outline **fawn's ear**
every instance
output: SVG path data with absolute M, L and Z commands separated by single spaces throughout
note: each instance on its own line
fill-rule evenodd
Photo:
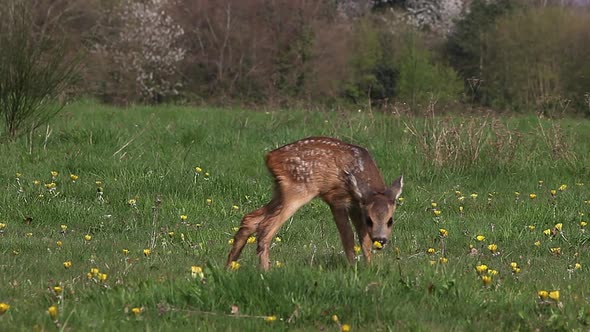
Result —
M 345 171 L 345 172 L 351 193 L 355 199 L 362 203 L 364 200 L 368 195 L 367 188 L 361 184 L 358 183 L 356 177 L 351 173 L 347 171 Z
M 402 192 L 403 184 L 403 175 L 402 175 L 393 182 L 390 188 L 388 188 L 385 194 L 387 197 L 393 200 L 397 200 L 400 196 Z

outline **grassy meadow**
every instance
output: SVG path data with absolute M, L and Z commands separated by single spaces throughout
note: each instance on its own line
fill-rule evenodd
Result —
M 0 330 L 197 330 L 210 331 L 255 330 L 395 331 L 510 330 L 588 330 L 590 322 L 590 160 L 590 121 L 586 119 L 547 120 L 529 116 L 417 118 L 367 112 L 254 111 L 167 106 L 157 107 L 115 108 L 80 102 L 67 107 L 48 127 L 13 142 L 0 145 Z M 271 250 L 272 269 L 264 274 L 257 269 L 256 244 L 247 244 L 235 271 L 223 268 L 235 229 L 244 214 L 268 202 L 273 186 L 262 159 L 267 151 L 300 138 L 318 135 L 332 136 L 369 148 L 388 183 L 403 173 L 405 185 L 389 245 L 375 254 L 373 264 L 367 265 L 361 257 L 355 266 L 348 266 L 328 207 L 318 199 L 303 208 L 280 230 Z

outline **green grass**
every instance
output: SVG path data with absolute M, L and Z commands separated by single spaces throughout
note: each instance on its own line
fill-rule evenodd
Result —
M 0 145 L 0 222 L 6 224 L 0 235 L 0 301 L 11 306 L 0 318 L 0 326 L 7 330 L 90 330 L 339 330 L 332 315 L 355 330 L 530 330 L 541 329 L 586 330 L 590 322 L 589 231 L 579 225 L 590 213 L 590 120 L 559 119 L 562 137 L 556 141 L 542 135 L 535 117 L 507 118 L 500 120 L 523 135 L 511 162 L 499 162 L 493 147 L 487 147 L 480 160 L 472 164 L 452 163 L 443 168 L 434 167 L 403 123 L 414 120 L 419 128 L 422 120 L 379 114 L 327 112 L 254 112 L 241 110 L 170 107 L 121 109 L 81 103 L 69 107 L 52 123 L 47 140 L 44 129 L 37 132 L 31 147 L 27 138 Z M 258 270 L 254 244 L 246 246 L 237 271 L 227 271 L 223 266 L 230 247 L 228 243 L 244 214 L 264 204 L 270 199 L 272 184 L 262 161 L 265 152 L 296 139 L 313 135 L 334 136 L 369 148 L 388 182 L 404 173 L 404 201 L 397 211 L 392 244 L 376 254 L 373 264 L 367 265 L 362 259 L 354 266 L 347 266 L 329 209 L 319 199 L 301 209 L 279 232 L 281 240 L 273 245 L 270 258 L 283 264 L 263 274 Z M 474 267 L 483 263 L 499 272 L 485 288 Z M 560 302 L 541 303 L 536 293 L 540 290 L 560 290 Z M 58 171 L 56 195 L 45 188 L 53 170 Z M 106 282 L 86 278 L 92 267 L 107 275 Z M 564 235 L 546 236 L 542 232 L 562 222 Z M 203 278 L 190 276 L 193 264 L 203 267 Z M 46 311 L 54 304 L 60 309 L 55 323 Z M 568 186 L 553 199 L 549 191 L 563 184 Z M 430 202 L 436 202 L 443 214 L 435 219 Z M 568 154 L 555 153 L 558 142 L 565 143 Z M 101 181 L 104 202 L 98 199 L 96 181 Z M 486 246 L 497 243 L 499 253 L 493 256 Z M 211 175 L 195 176 L 196 165 Z M 522 271 L 513 274 L 510 263 L 515 261 Z M 59 296 L 51 289 L 60 284 L 64 292 Z M 448 230 L 449 236 L 441 240 L 439 228 Z M 156 241 L 149 257 L 142 253 Z M 550 248 L 561 248 L 561 255 L 551 254 Z M 232 305 L 239 309 L 239 315 L 231 315 Z M 80 176 L 76 182 L 70 181 L 70 173 Z M 266 316 L 277 316 L 274 322 L 264 321 Z M 487 238 L 481 243 L 474 238 L 481 234 Z M 144 308 L 136 317 L 131 308 Z M 73 263 L 69 269 L 63 268 L 65 260 Z M 549 131 L 551 122 L 540 122 Z M 443 252 L 449 263 L 440 263 Z M 434 248 L 437 253 L 427 254 L 427 248 Z M 162 201 L 154 210 L 156 196 Z M 181 222 L 180 215 L 188 215 L 186 222 Z M 516 201 L 514 191 L 522 193 Z M 127 202 L 135 198 L 136 207 Z

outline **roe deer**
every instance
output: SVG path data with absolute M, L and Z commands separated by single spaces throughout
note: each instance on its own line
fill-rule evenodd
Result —
M 268 270 L 270 265 L 269 252 L 269 245 L 280 227 L 302 206 L 318 196 L 329 205 L 338 229 L 347 259 L 350 263 L 354 263 L 354 237 L 349 218 L 355 227 L 365 259 L 370 262 L 373 243 L 378 242 L 377 249 L 387 243 L 392 228 L 396 202 L 402 192 L 403 182 L 402 176 L 395 180 L 391 186 L 387 187 L 375 163 L 366 149 L 327 137 L 310 137 L 288 144 L 266 154 L 266 164 L 274 179 L 275 185 L 274 196 L 268 204 L 244 216 L 239 229 L 235 235 L 233 245 L 227 260 L 227 266 L 238 259 L 248 239 L 253 233 L 257 233 L 257 251 L 260 269 Z

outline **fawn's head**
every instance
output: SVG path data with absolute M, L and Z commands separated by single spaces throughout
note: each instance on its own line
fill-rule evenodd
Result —
M 352 189 L 352 193 L 358 201 L 361 209 L 361 216 L 367 227 L 371 240 L 379 243 L 383 246 L 388 242 L 394 221 L 394 215 L 396 208 L 396 202 L 402 192 L 403 182 L 403 175 L 398 178 L 383 192 L 377 192 L 373 191 L 365 185 L 357 182 L 354 176 L 350 174 L 350 182 Z

